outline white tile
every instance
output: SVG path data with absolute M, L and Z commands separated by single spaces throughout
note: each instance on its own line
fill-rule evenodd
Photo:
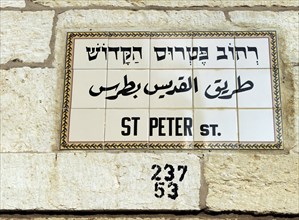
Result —
M 82 39 L 75 39 L 74 41 L 73 58 L 73 68 L 76 69 L 106 69 L 107 67 L 107 58 L 108 54 L 107 50 L 108 46 L 108 38 L 90 39 L 86 39 L 80 38 Z
M 71 108 L 105 108 L 105 99 L 106 91 L 99 92 L 101 91 L 100 87 L 105 88 L 106 84 L 106 70 L 94 69 L 87 70 L 73 70 L 73 78 L 72 95 L 72 99 Z
M 167 39 L 163 38 L 165 39 L 151 39 L 151 68 L 154 69 L 166 69 L 185 68 L 189 69 L 192 68 L 192 62 L 189 58 L 188 52 L 188 48 L 192 48 L 192 40 L 191 38 L 187 39 Z
M 234 109 L 202 109 L 194 111 L 194 141 L 204 142 L 237 142 L 238 140 L 237 116 L 237 111 Z
M 236 96 L 233 92 L 236 86 L 235 83 L 235 69 L 208 69 L 202 70 L 204 69 L 198 70 L 194 70 L 194 84 L 193 88 L 194 94 L 194 108 L 225 108 L 229 107 L 233 108 L 236 107 Z
M 271 69 L 237 69 L 237 91 L 240 91 L 237 93 L 238 101 L 238 108 L 253 108 L 255 107 L 260 108 L 272 108 L 273 104 L 272 99 L 271 73 Z
M 106 111 L 106 125 L 105 138 L 105 142 L 130 142 L 134 141 L 147 142 L 148 140 L 148 125 L 149 111 L 146 109 L 110 109 Z
M 275 141 L 274 132 L 274 125 L 273 110 L 271 109 L 254 109 L 248 110 L 243 109 L 239 110 L 239 128 L 240 142 L 273 142 Z
M 177 141 L 182 142 L 192 142 L 193 138 L 193 124 L 192 122 L 193 114 L 192 110 L 154 110 L 150 109 L 149 130 L 149 139 L 150 143 L 157 141 L 173 142 Z
M 109 38 L 108 57 L 108 65 L 109 69 L 132 69 L 149 68 L 149 51 L 150 39 L 140 39 L 136 38 L 130 39 L 127 38 L 123 39 L 114 39 Z
M 104 140 L 105 113 L 105 109 L 71 109 L 70 118 L 70 122 L 69 141 L 72 142 L 103 142 Z
M 192 108 L 192 70 L 151 70 L 150 75 L 150 85 L 146 88 L 150 93 L 150 108 Z
M 117 88 L 109 91 L 107 91 L 106 104 L 108 109 L 109 108 L 149 108 L 149 96 L 143 92 L 144 88 L 149 82 L 149 70 L 108 70 L 108 78 L 107 87 L 117 86 Z
M 236 67 L 239 68 L 270 68 L 270 54 L 269 39 L 265 37 L 266 38 L 237 38 L 235 39 L 236 61 Z
M 192 54 L 193 58 L 198 57 L 193 60 L 193 68 L 235 68 L 234 53 L 234 38 L 214 38 L 210 39 L 204 38 L 193 38 L 193 47 Z

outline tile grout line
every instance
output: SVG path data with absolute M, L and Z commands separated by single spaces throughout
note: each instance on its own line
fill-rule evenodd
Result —
M 195 121 L 194 123 L 195 116 L 195 111 L 194 104 L 195 96 L 194 87 L 193 85 L 192 87 L 192 94 L 191 92 L 192 98 L 192 133 L 193 131 L 192 136 L 192 150 L 196 149 L 195 148 L 194 146 L 195 140 Z M 194 79 L 194 64 L 193 59 L 192 62 L 192 79 Z M 194 36 L 192 33 L 192 40 L 191 45 L 192 51 L 193 53 L 194 41 Z M 193 80 L 192 84 L 194 85 L 194 80 Z
M 152 38 L 151 33 L 153 32 L 148 32 L 150 33 L 149 40 L 149 52 L 148 50 L 149 56 L 149 63 L 148 67 L 149 65 L 148 74 L 148 85 L 150 89 L 151 87 L 150 88 L 151 84 L 151 69 L 152 71 L 151 66 L 151 52 Z M 151 114 L 151 102 L 150 95 L 148 95 L 148 103 L 149 101 L 148 108 L 148 116 L 147 133 L 147 151 L 151 150 L 150 149 L 150 143 L 149 128 L 150 130 L 149 126 L 149 122 Z
M 239 111 L 238 94 L 237 92 L 236 94 L 236 111 L 237 115 L 236 113 L 237 119 L 237 136 L 238 140 L 237 141 L 237 146 L 238 144 L 237 148 L 240 149 L 240 126 Z M 234 55 L 235 71 L 235 88 L 237 88 L 237 65 L 236 54 L 237 56 L 236 52 L 235 47 L 236 49 L 236 36 L 234 36 L 234 46 L 233 44 L 234 50 Z
M 103 117 L 105 117 L 104 124 L 104 137 L 102 150 L 105 150 L 106 137 L 107 121 L 107 98 L 106 100 L 107 94 L 107 89 L 105 92 L 105 106 L 104 111 L 105 116 Z M 106 75 L 105 84 L 106 88 L 107 88 L 109 72 L 109 57 L 110 56 L 106 55 L 107 59 L 106 66 Z M 107 47 L 109 47 L 109 38 L 110 38 L 108 35 L 107 40 Z

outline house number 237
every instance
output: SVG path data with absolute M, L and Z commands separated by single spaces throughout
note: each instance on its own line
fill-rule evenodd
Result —
M 151 168 L 151 169 L 155 171 L 152 177 L 151 176 L 151 180 L 155 182 L 154 189 L 155 193 L 155 197 L 160 198 L 162 198 L 167 193 L 168 198 L 175 200 L 178 196 L 178 194 L 179 186 L 177 182 L 174 182 L 175 177 L 179 174 L 179 178 L 178 181 L 181 182 L 183 181 L 188 168 L 187 167 L 186 165 L 179 165 L 176 167 L 170 164 L 165 164 L 164 167 L 156 164 L 153 164 Z

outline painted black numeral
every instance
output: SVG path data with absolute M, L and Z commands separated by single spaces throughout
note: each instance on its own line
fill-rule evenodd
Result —
M 175 176 L 174 175 L 174 171 L 175 171 L 173 166 L 169 164 L 166 164 L 164 167 L 165 172 L 167 169 L 168 171 L 168 175 L 170 176 L 166 176 L 163 178 L 167 181 L 171 181 L 173 180 Z
M 178 185 L 175 183 L 171 182 L 168 184 L 168 188 L 171 189 L 172 194 L 168 194 L 168 197 L 174 200 L 178 197 Z
M 152 180 L 160 181 L 161 179 L 161 177 L 157 176 L 160 174 L 161 170 L 162 170 L 160 166 L 156 164 L 152 165 L 152 168 L 153 170 L 157 168 L 156 174 L 155 172 L 151 179 Z
M 184 178 L 187 171 L 187 166 L 185 166 L 179 165 L 178 167 L 178 171 L 183 170 L 183 171 L 179 179 L 179 181 L 183 181 Z
M 156 182 L 155 185 L 155 192 L 161 192 L 159 193 L 155 193 L 155 197 L 160 198 L 162 198 L 164 196 L 165 192 L 164 188 L 160 186 L 164 186 L 164 182 Z

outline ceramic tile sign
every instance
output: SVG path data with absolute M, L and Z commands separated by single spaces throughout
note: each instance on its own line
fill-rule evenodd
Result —
M 281 109 L 276 39 L 276 31 L 264 31 L 262 32 L 84 32 L 68 33 L 67 37 L 64 98 L 61 135 L 61 149 L 141 149 L 145 150 L 162 149 L 282 149 L 282 132 Z

